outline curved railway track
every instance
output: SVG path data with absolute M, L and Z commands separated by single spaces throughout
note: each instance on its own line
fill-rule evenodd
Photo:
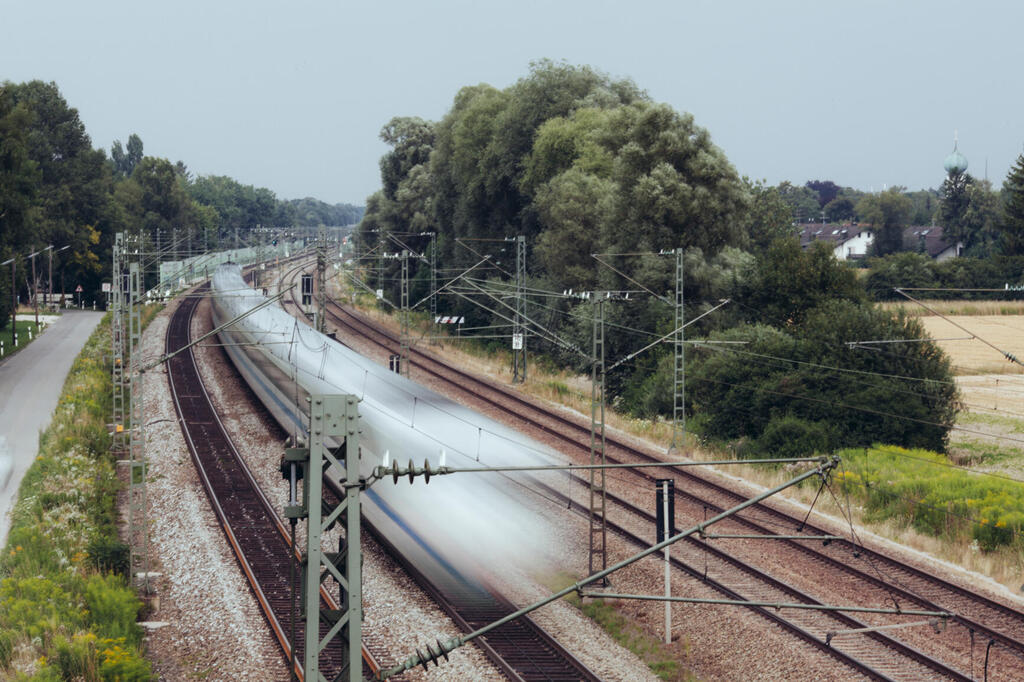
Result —
M 599 678 L 529 617 L 523 617 L 497 628 L 474 642 L 486 657 L 511 680 L 527 682 L 552 682 L 574 680 L 598 682 Z M 439 576 L 421 571 L 389 537 L 364 519 L 364 529 L 464 632 L 468 633 L 516 611 L 517 607 L 491 587 L 458 575 Z M 325 478 L 326 488 L 333 495 L 335 504 L 343 492 L 335 481 Z M 283 302 L 294 309 L 299 316 L 303 315 L 294 301 L 286 297 Z M 290 271 L 292 275 L 302 270 L 301 266 Z M 370 493 L 378 505 L 383 503 Z
M 188 349 L 168 360 L 168 379 L 183 435 L 212 507 L 286 660 L 290 657 L 291 565 L 292 549 L 287 532 L 232 443 L 211 402 L 199 373 L 192 350 Z M 177 350 L 189 344 L 191 320 L 206 285 L 182 300 L 170 319 L 165 340 L 167 353 Z M 329 677 L 339 671 L 342 660 L 341 648 L 329 646 L 321 656 L 321 670 Z M 296 674 L 302 679 L 301 663 L 304 623 L 296 618 Z M 373 676 L 380 667 L 364 645 L 363 651 L 364 675 Z
M 953 623 L 962 627 L 963 645 L 952 649 L 947 645 L 937 645 L 928 653 L 946 659 L 966 671 L 981 665 L 972 661 L 974 643 L 978 645 L 977 659 L 988 653 L 988 679 L 1019 679 L 1024 672 L 1024 613 L 898 560 L 847 540 L 835 541 L 826 549 L 802 540 L 779 540 L 790 550 L 841 580 L 856 580 L 876 592 L 882 591 L 905 608 L 954 612 Z M 490 403 L 492 407 L 513 415 L 514 422 L 557 438 L 567 447 L 589 454 L 589 427 L 542 406 L 514 392 L 452 366 L 414 347 L 409 355 L 412 366 L 452 386 L 459 393 Z M 676 482 L 676 495 L 683 505 L 715 512 L 733 506 L 746 496 L 685 469 L 665 469 Z M 735 520 L 751 532 L 777 535 L 781 529 L 818 535 L 831 533 L 763 503 Z M 396 337 L 332 301 L 329 314 L 335 323 L 393 353 L 399 350 L 400 342 Z M 608 462 L 657 462 L 659 458 L 611 435 L 607 438 Z M 634 474 L 647 482 L 657 477 L 646 471 Z M 965 673 L 950 669 L 948 674 L 969 680 Z M 995 645 L 987 652 L 988 641 Z

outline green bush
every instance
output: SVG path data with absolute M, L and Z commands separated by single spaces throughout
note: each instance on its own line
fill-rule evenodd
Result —
M 783 417 L 772 419 L 765 428 L 760 438 L 757 439 L 755 450 L 761 456 L 775 458 L 791 458 L 804 457 L 819 453 L 831 451 L 832 435 L 827 424 L 823 422 L 812 422 L 788 415 Z

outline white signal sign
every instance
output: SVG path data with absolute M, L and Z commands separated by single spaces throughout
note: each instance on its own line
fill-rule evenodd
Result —
M 523 334 L 519 333 L 514 333 L 512 337 L 512 350 L 523 350 Z

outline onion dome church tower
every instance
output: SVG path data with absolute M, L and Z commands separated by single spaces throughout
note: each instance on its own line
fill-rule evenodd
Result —
M 968 162 L 965 156 L 957 150 L 957 146 L 958 142 L 956 132 L 954 135 L 954 149 L 946 158 L 944 162 L 944 168 L 950 178 L 955 178 L 965 172 L 968 166 Z

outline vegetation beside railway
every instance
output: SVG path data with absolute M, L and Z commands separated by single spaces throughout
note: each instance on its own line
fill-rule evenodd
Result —
M 107 423 L 111 414 L 110 327 L 108 317 L 94 332 L 71 368 L 51 424 L 40 438 L 40 453 L 22 482 L 7 543 L 0 558 L 0 674 L 6 679 L 44 681 L 65 679 L 130 681 L 151 679 L 150 667 L 142 653 L 142 629 L 135 623 L 142 605 L 128 581 L 127 547 L 118 538 L 117 494 L 119 486 Z M 155 305 L 145 308 L 146 322 L 158 311 Z

